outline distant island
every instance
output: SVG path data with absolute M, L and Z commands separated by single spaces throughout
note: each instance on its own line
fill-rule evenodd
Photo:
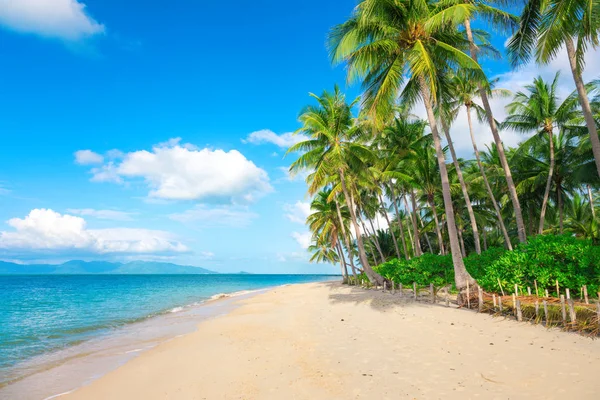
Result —
M 190 266 L 185 266 L 169 263 L 139 261 L 135 261 L 127 263 L 96 261 L 90 261 L 72 260 L 59 265 L 45 264 L 34 264 L 26 265 L 0 261 L 0 274 L 217 274 L 217 272 L 198 267 Z

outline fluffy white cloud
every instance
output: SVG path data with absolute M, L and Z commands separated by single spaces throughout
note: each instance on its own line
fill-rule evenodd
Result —
M 546 81 L 552 81 L 557 71 L 561 73 L 559 78 L 558 91 L 561 97 L 564 98 L 576 89 L 564 47 L 550 64 L 541 66 L 534 63 L 529 64 L 519 69 L 495 76 L 498 80 L 496 87 L 510 90 L 514 93 L 524 90 L 524 86 L 532 83 L 533 79 L 538 76 L 542 76 Z M 451 128 L 451 133 L 454 145 L 459 156 L 468 159 L 474 158 L 466 113 L 463 108 Z M 600 77 L 600 48 L 594 50 L 590 49 L 586 56 L 586 68 L 583 75 L 586 82 Z M 487 123 L 479 122 L 473 112 L 472 118 L 477 144 L 480 150 L 485 150 L 485 145 L 493 144 L 493 137 Z M 504 108 L 511 100 L 512 96 L 508 98 L 491 98 L 490 103 L 495 118 L 499 121 L 503 121 L 508 116 Z M 504 129 L 500 134 L 505 145 L 513 147 L 530 136 Z M 418 105 L 414 112 L 422 118 L 426 119 L 425 111 L 422 105 Z M 475 100 L 480 103 L 479 99 Z
M 98 219 L 120 221 L 132 221 L 132 213 L 125 212 L 121 211 L 111 210 L 100 210 L 92 209 L 86 208 L 88 209 L 66 209 L 71 214 L 86 216 L 90 216 Z
M 18 32 L 31 33 L 48 37 L 53 37 L 69 41 L 76 41 L 97 34 L 103 33 L 105 29 L 103 25 L 97 22 L 85 12 L 85 5 L 76 0 L 0 0 L 0 24 Z
M 58 253 L 62 252 L 75 253 L 104 254 L 143 254 L 184 252 L 188 250 L 186 246 L 174 239 L 170 233 L 156 230 L 119 228 L 101 229 L 87 229 L 85 220 L 80 217 L 58 213 L 50 209 L 33 209 L 24 219 L 16 218 L 10 219 L 7 224 L 15 230 L 0 232 L 0 249 L 6 253 L 31 252 Z
M 285 212 L 285 217 L 291 221 L 296 223 L 305 224 L 307 217 L 311 214 L 310 203 L 306 202 L 298 201 L 294 204 L 284 204 L 283 208 Z
M 292 232 L 291 236 L 295 239 L 302 248 L 307 249 L 310 245 L 312 237 L 311 233 L 309 232 L 301 232 L 303 233 L 296 232 Z
M 182 213 L 172 214 L 169 217 L 174 220 L 185 223 L 188 222 L 205 227 L 223 226 L 244 227 L 249 225 L 253 219 L 257 218 L 258 215 L 250 211 L 246 207 L 240 206 L 219 206 L 210 208 L 205 205 L 198 205 Z
M 249 134 L 245 140 L 243 140 L 244 143 L 261 144 L 270 143 L 275 145 L 281 148 L 287 148 L 299 142 L 307 140 L 307 136 L 300 134 L 295 134 L 291 132 L 285 133 L 278 135 L 272 131 L 267 129 L 256 131 Z
M 100 164 L 104 161 L 104 157 L 101 155 L 90 150 L 79 150 L 74 153 L 76 163 L 81 165 Z
M 272 190 L 267 173 L 236 150 L 225 151 L 221 150 L 199 149 L 189 144 L 180 144 L 178 139 L 172 139 L 167 142 L 157 145 L 150 151 L 143 150 L 122 154 L 122 160 L 113 161 L 92 170 L 92 181 L 122 182 L 128 179 L 142 178 L 149 188 L 149 197 L 170 200 L 209 200 L 236 203 L 247 203 Z

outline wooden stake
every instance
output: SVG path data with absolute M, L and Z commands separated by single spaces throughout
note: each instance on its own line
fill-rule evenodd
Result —
M 545 315 L 546 326 L 548 326 L 549 322 L 548 318 L 548 312 L 547 301 L 545 300 L 543 300 L 544 313 Z
M 536 295 L 536 297 L 539 297 L 537 282 L 537 280 L 534 280 L 534 284 Z
M 587 285 L 584 285 L 583 288 L 584 299 L 586 304 L 589 304 L 588 294 L 587 289 Z
M 527 288 L 528 294 L 528 296 L 531 296 L 531 288 L 529 287 Z
M 503 308 L 502 298 L 500 295 L 498 299 L 499 310 L 502 314 Z
M 536 324 L 539 316 L 539 303 L 537 299 L 535 302 L 535 310 Z
M 565 288 L 566 295 L 566 299 L 570 299 L 571 298 L 570 296 L 570 292 L 568 288 L 566 290 Z
M 512 296 L 513 313 L 514 314 L 516 315 L 516 296 L 514 293 Z
M 482 312 L 483 308 L 483 291 L 480 286 L 478 289 L 478 311 L 481 312 Z
M 549 295 L 548 289 L 545 289 L 545 296 L 546 298 L 550 296 Z
M 516 285 L 515 283 L 514 290 L 514 294 L 517 296 L 519 296 L 518 287 L 517 283 Z
M 521 303 L 519 299 L 517 299 L 516 302 L 517 315 L 517 319 L 518 321 L 522 321 L 522 316 Z
M 564 295 L 560 295 L 560 299 L 562 312 L 562 316 L 563 324 L 566 324 L 566 312 L 565 299 Z
M 557 297 L 561 296 L 560 295 L 560 292 L 558 279 L 556 279 L 556 285 Z
M 497 307 L 496 295 L 495 294 L 491 295 L 493 296 L 493 305 L 494 311 Z
M 431 301 L 433 303 L 435 303 L 435 295 L 433 283 L 430 283 L 430 287 Z
M 467 282 L 467 304 L 469 309 L 471 308 L 470 305 L 470 287 L 468 279 Z
M 498 283 L 501 290 L 502 296 L 506 295 L 505 294 L 501 283 L 499 278 L 497 278 Z
M 571 323 L 574 324 L 576 323 L 576 312 L 574 308 L 574 301 L 571 299 L 569 299 L 568 302 Z
M 417 297 L 417 289 L 416 282 L 413 282 L 413 286 L 414 298 L 416 301 Z

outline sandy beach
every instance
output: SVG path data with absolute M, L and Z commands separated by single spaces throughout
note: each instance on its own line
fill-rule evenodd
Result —
M 571 334 L 467 311 L 413 302 L 395 295 L 343 286 L 337 283 L 314 283 L 282 287 L 240 301 L 242 305 L 226 315 L 202 322 L 196 332 L 172 340 L 142 354 L 121 367 L 86 386 L 60 398 L 69 400 L 118 399 L 414 399 L 502 399 L 599 398 L 600 341 Z

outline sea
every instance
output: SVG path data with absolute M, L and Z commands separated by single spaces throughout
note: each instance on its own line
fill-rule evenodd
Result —
M 0 275 L 0 399 L 50 399 L 71 391 L 116 368 L 138 354 L 163 342 L 193 331 L 202 320 L 226 313 L 235 308 L 237 300 L 252 296 L 269 288 L 290 284 L 337 280 L 336 276 L 310 275 L 205 274 L 198 275 Z

